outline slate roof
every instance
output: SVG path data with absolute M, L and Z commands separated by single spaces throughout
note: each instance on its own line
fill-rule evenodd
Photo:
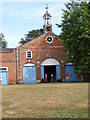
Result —
M 0 48 L 0 52 L 13 52 L 15 48 Z

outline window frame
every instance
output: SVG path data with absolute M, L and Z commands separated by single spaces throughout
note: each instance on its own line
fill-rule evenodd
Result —
M 31 50 L 27 50 L 26 53 L 26 59 L 32 59 L 32 51 Z M 29 56 L 27 55 L 29 51 L 31 53 L 31 57 L 27 57 Z
M 0 67 L 0 71 L 8 71 L 8 67 Z

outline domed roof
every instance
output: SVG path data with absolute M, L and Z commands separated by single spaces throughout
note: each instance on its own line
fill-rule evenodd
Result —
M 46 3 L 46 12 L 43 17 L 43 18 L 46 17 L 51 17 L 51 16 L 48 12 L 48 5 Z
M 51 17 L 51 15 L 47 12 L 46 12 L 43 17 Z

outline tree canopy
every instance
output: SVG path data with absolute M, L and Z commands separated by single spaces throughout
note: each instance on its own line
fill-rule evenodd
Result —
M 64 44 L 64 45 L 67 51 L 68 51 L 68 55 L 69 61 L 73 63 L 75 66 L 76 64 L 76 71 L 81 74 L 88 73 L 90 73 L 90 2 L 71 1 L 70 3 L 65 4 L 66 8 L 66 10 L 63 10 L 62 22 L 60 26 L 58 23 L 58 27 L 61 27 L 62 30 L 61 35 L 62 40 L 63 38 Z
M 5 41 L 5 37 L 3 33 L 0 33 L 0 48 L 6 48 L 7 46 L 7 42 Z
M 43 29 L 36 29 L 38 30 L 33 30 L 28 32 L 28 34 L 25 34 L 25 38 L 21 38 L 21 41 L 18 43 L 23 44 L 24 44 L 30 41 L 43 34 Z

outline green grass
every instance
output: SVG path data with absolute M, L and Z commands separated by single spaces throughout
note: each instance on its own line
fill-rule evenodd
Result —
M 88 116 L 88 83 L 66 83 L 57 83 L 55 84 L 39 84 L 29 85 L 31 84 L 25 85 L 12 85 L 2 86 L 2 114 L 3 118 L 87 118 Z

